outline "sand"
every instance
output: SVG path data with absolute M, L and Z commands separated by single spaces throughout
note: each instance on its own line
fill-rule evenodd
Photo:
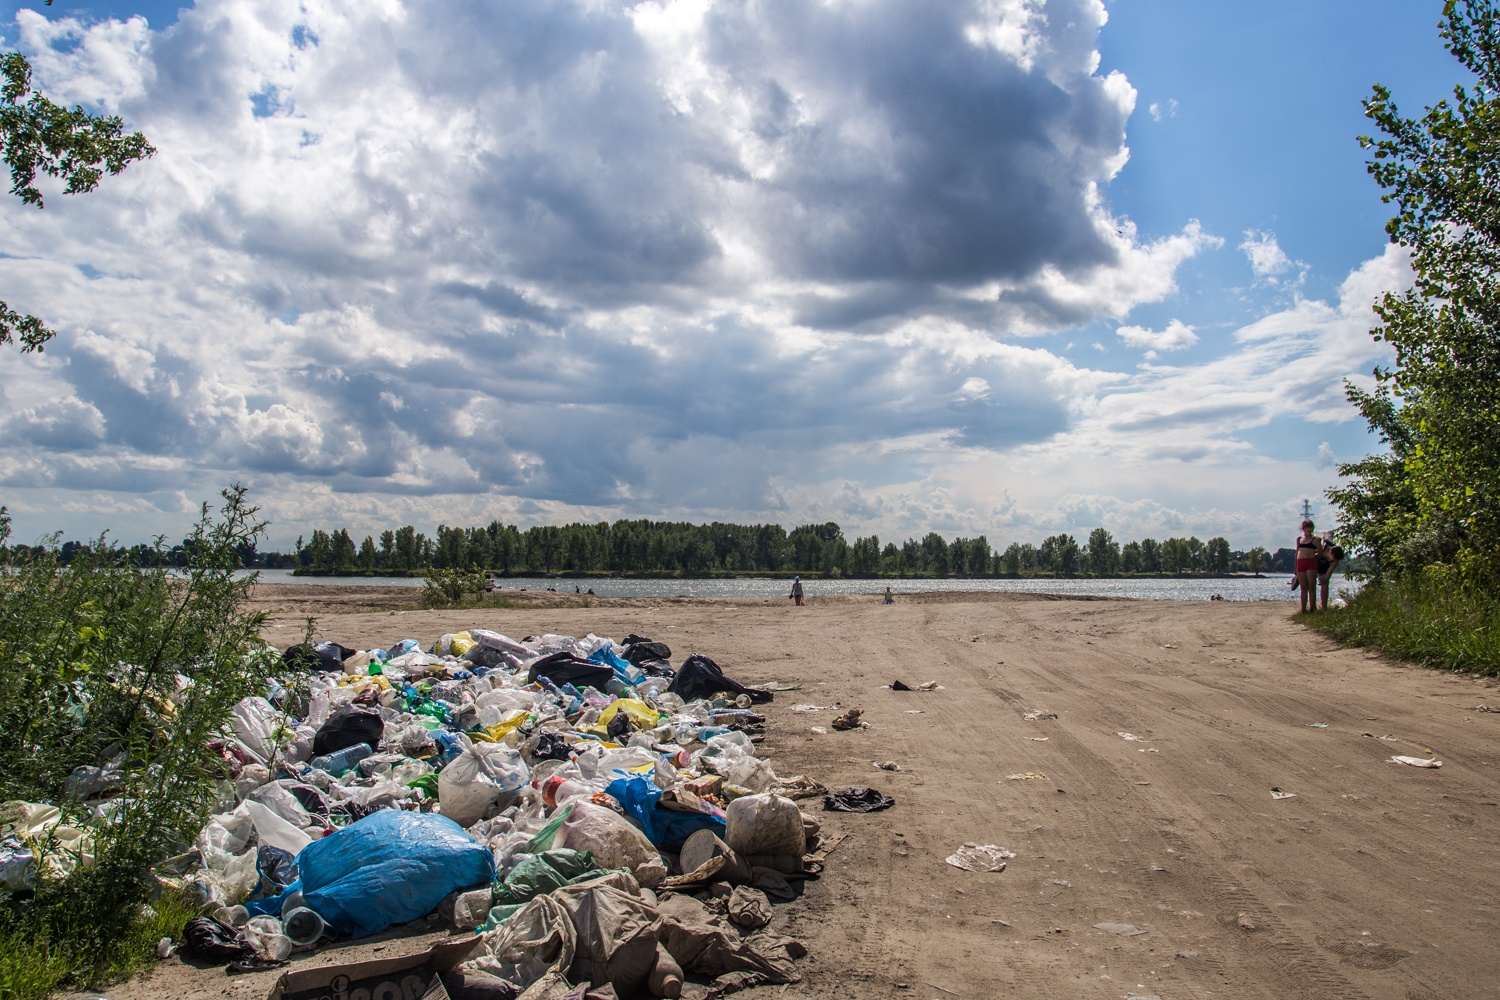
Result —
M 804 773 L 831 787 L 869 784 L 895 797 L 895 808 L 871 815 L 820 813 L 827 834 L 846 837 L 799 900 L 777 906 L 774 927 L 807 943 L 803 983 L 760 991 L 772 997 L 862 998 L 1275 997 L 1424 999 L 1500 996 L 1500 768 L 1500 692 L 1494 682 L 1416 668 L 1334 645 L 1291 621 L 1284 603 L 1154 602 L 963 594 L 817 599 L 803 609 L 772 601 L 593 599 L 587 608 L 572 593 L 531 596 L 560 606 L 461 612 L 391 612 L 416 595 L 400 588 L 264 586 L 255 601 L 275 614 L 264 634 L 282 646 L 301 638 L 303 613 L 318 613 L 319 635 L 360 647 L 480 625 L 518 637 L 536 632 L 642 634 L 668 642 L 675 657 L 702 651 L 744 683 L 801 683 L 801 689 L 776 695 L 761 752 L 781 775 Z M 111 998 L 265 996 L 274 974 L 232 978 L 172 961 L 151 975 L 104 991 Z M 964 842 L 995 844 L 1017 853 L 1002 873 L 963 872 L 943 860 Z M 433 934 L 321 950 L 299 961 L 320 964 L 423 947 Z M 834 710 L 794 711 L 797 704 L 863 708 L 868 730 L 831 731 Z M 1396 754 L 1442 759 L 1440 770 L 1389 762 Z M 938 681 L 937 692 L 892 692 L 890 683 Z M 875 760 L 899 761 L 899 773 L 875 769 Z M 1032 710 L 1057 717 L 1025 721 Z

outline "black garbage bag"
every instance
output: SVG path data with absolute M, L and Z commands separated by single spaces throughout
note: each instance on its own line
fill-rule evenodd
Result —
M 676 672 L 666 660 L 644 660 L 634 664 L 648 676 L 670 678 L 675 677 Z
M 531 751 L 532 764 L 545 760 L 552 760 L 567 761 L 572 759 L 572 752 L 566 739 L 561 733 L 548 729 L 543 729 L 537 735 L 536 747 Z
M 294 795 L 305 809 L 312 814 L 323 817 L 328 817 L 330 809 L 330 804 L 319 789 L 314 786 L 289 779 L 281 779 L 277 782 Z
M 297 865 L 293 854 L 287 850 L 263 843 L 258 849 L 256 867 L 261 879 L 253 895 L 257 899 L 280 894 L 286 887 L 297 879 L 298 875 Z
M 696 653 L 689 656 L 676 673 L 667 690 L 687 701 L 702 698 L 709 698 L 721 692 L 748 695 L 753 703 L 765 703 L 773 700 L 773 694 L 769 691 L 747 688 L 726 677 L 720 667 L 709 657 Z
M 576 687 L 590 686 L 602 692 L 610 679 L 614 677 L 614 670 L 610 667 L 584 660 L 565 652 L 559 652 L 539 659 L 531 664 L 527 679 L 528 683 L 536 683 L 543 678 L 559 687 L 570 682 Z
M 312 670 L 326 672 L 342 672 L 344 660 L 354 655 L 357 651 L 330 641 L 321 641 L 314 643 L 304 643 L 288 647 L 283 654 L 283 661 L 288 668 L 301 671 Z
M 852 787 L 825 794 L 823 806 L 825 811 L 862 812 L 873 812 L 889 808 L 895 804 L 895 800 L 872 788 L 864 787 Z
M 212 917 L 200 916 L 188 920 L 183 932 L 185 951 L 194 956 L 218 962 L 248 959 L 254 957 L 254 951 L 236 929 Z
M 509 665 L 506 653 L 477 643 L 471 648 L 465 652 L 461 658 L 479 667 L 490 669 Z
M 313 744 L 313 755 L 318 756 L 333 753 L 360 743 L 367 743 L 373 751 L 378 748 L 384 729 L 384 722 L 378 709 L 354 705 L 346 705 L 336 710 L 317 732 Z
M 669 660 L 672 654 L 670 648 L 664 643 L 647 640 L 626 642 L 624 658 L 633 664 L 639 665 L 646 661 L 655 660 Z

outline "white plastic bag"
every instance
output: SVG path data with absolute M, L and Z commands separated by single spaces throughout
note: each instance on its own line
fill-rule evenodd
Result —
M 773 794 L 754 794 L 737 799 L 730 803 L 726 813 L 726 842 L 731 849 L 742 855 L 789 855 L 800 859 L 806 848 L 806 837 L 800 811 L 793 800 Z
M 287 851 L 294 856 L 313 841 L 307 834 L 262 803 L 247 799 L 242 805 L 254 824 L 257 836 L 261 844 L 277 847 Z
M 503 744 L 474 742 L 460 735 L 461 753 L 438 774 L 439 806 L 442 813 L 466 828 L 486 817 L 492 807 L 501 808 L 511 803 L 530 778 L 528 769 L 516 750 Z
M 649 887 L 659 884 L 668 874 L 655 847 L 638 828 L 613 811 L 586 801 L 574 801 L 571 812 L 562 825 L 553 846 L 592 851 L 601 868 L 626 868 L 633 872 L 639 884 Z
M 231 724 L 240 743 L 262 764 L 268 762 L 275 751 L 276 743 L 273 735 L 282 722 L 282 715 L 263 697 L 247 697 L 238 702 L 232 710 Z

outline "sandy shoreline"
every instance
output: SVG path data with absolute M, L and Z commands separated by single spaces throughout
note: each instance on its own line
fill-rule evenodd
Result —
M 1087 600 L 1004 594 L 919 594 L 887 607 L 871 596 L 820 599 L 800 610 L 772 600 L 578 598 L 557 592 L 535 595 L 554 606 L 459 612 L 401 611 L 411 588 L 262 585 L 253 600 L 271 614 L 264 635 L 281 646 L 301 639 L 304 614 L 317 614 L 319 635 L 362 647 L 479 625 L 508 633 L 641 633 L 670 643 L 675 660 L 702 651 L 744 683 L 802 683 L 770 705 L 765 754 L 780 775 L 805 773 L 829 786 L 872 785 L 897 798 L 897 807 L 877 815 L 822 814 L 827 831 L 849 835 L 799 901 L 777 907 L 776 927 L 808 944 L 802 982 L 772 995 L 790 997 L 1190 997 L 1363 997 L 1413 1000 L 1500 995 L 1500 857 L 1500 714 L 1474 710 L 1482 703 L 1500 709 L 1495 683 L 1412 668 L 1334 645 L 1292 623 L 1281 603 Z M 148 977 L 105 991 L 110 998 L 265 996 L 270 980 L 167 964 Z M 1004 873 L 977 875 L 947 866 L 942 859 L 963 842 L 996 843 L 1018 853 Z M 869 730 L 815 735 L 834 711 L 793 711 L 796 704 L 862 706 Z M 325 964 L 380 947 L 386 955 L 425 938 L 321 950 L 303 961 Z M 1446 764 L 1419 770 L 1387 759 L 1432 750 Z M 889 691 L 894 680 L 943 684 L 931 693 Z M 1098 923 L 1128 924 L 1145 933 L 1119 936 Z M 875 770 L 873 760 L 899 760 L 902 773 Z M 1056 713 L 1057 719 L 1024 721 L 1030 709 Z

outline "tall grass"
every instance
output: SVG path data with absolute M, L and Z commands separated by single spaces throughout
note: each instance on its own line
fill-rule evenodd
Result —
M 1368 582 L 1344 610 L 1298 616 L 1301 621 L 1342 643 L 1370 648 L 1394 657 L 1436 668 L 1466 671 L 1500 677 L 1500 598 L 1493 588 L 1478 581 L 1467 581 L 1453 568 L 1434 564 L 1419 574 Z

